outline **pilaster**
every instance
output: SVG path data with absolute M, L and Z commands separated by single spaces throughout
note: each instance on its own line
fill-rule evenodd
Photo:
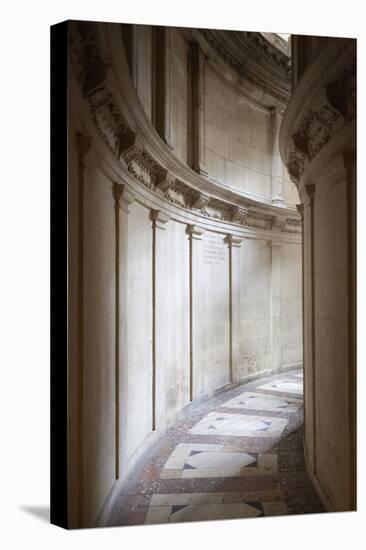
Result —
M 190 46 L 190 69 L 191 87 L 192 117 L 192 169 L 199 174 L 206 177 L 208 174 L 205 164 L 205 60 L 204 55 L 197 42 L 192 42 Z
M 115 200 L 115 248 L 116 268 L 115 278 L 116 282 L 115 295 L 115 383 L 115 409 L 116 413 L 115 422 L 116 455 L 115 460 L 115 475 L 117 479 L 125 473 L 121 470 L 127 463 L 127 459 L 124 448 L 123 436 L 126 432 L 127 406 L 127 316 L 126 308 L 127 298 L 127 273 L 128 267 L 126 262 L 127 254 L 128 222 L 129 206 L 135 199 L 134 193 L 128 188 L 126 184 L 120 184 L 115 182 L 112 188 L 113 196 Z
M 195 396 L 194 375 L 194 369 L 196 362 L 199 366 L 201 362 L 200 358 L 201 350 L 200 342 L 197 339 L 197 333 L 199 324 L 202 318 L 201 314 L 199 301 L 196 296 L 197 288 L 199 279 L 202 275 L 200 268 L 202 257 L 202 238 L 204 230 L 195 225 L 187 225 L 186 232 L 189 239 L 189 338 L 190 342 L 189 365 L 189 398 L 192 402 Z
M 309 464 L 315 474 L 316 468 L 316 384 L 315 359 L 315 286 L 314 263 L 314 210 L 315 184 L 309 183 L 301 189 L 300 197 L 303 203 L 303 289 L 304 297 L 303 301 L 304 315 L 304 324 L 303 328 L 304 338 L 304 386 L 306 389 L 304 394 L 305 420 L 307 429 L 305 433 L 306 443 L 309 455 Z
M 282 244 L 270 241 L 271 257 L 271 348 L 272 370 L 279 371 L 282 365 L 282 321 L 281 278 L 281 266 Z
M 165 381 L 163 372 L 158 372 L 159 357 L 164 353 L 164 337 L 165 333 L 164 316 L 160 313 L 158 316 L 157 311 L 162 312 L 164 307 L 164 262 L 161 250 L 164 245 L 165 231 L 170 217 L 160 210 L 152 209 L 150 212 L 150 218 L 152 222 L 152 229 L 153 233 L 152 242 L 152 342 L 152 431 L 160 429 L 165 420 L 164 415 L 165 411 L 159 409 L 159 403 L 162 401 L 157 398 L 159 393 L 164 394 Z
M 236 379 L 235 366 L 239 360 L 235 355 L 235 342 L 240 340 L 239 336 L 240 332 L 240 314 L 241 310 L 240 295 L 240 283 L 239 279 L 240 275 L 240 249 L 243 239 L 228 233 L 225 239 L 226 244 L 228 245 L 229 253 L 229 380 L 232 384 Z
M 281 122 L 281 116 L 277 108 L 273 107 L 270 111 L 270 123 L 272 135 L 272 155 L 271 178 L 271 197 L 272 203 L 278 204 L 280 205 L 285 203 L 283 195 L 283 165 L 280 157 L 279 144 L 279 130 Z

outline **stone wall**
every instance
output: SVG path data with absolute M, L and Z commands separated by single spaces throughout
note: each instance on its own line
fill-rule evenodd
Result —
M 294 47 L 293 65 L 295 73 L 294 92 L 281 127 L 281 156 L 299 190 L 303 220 L 304 350 L 305 430 L 305 453 L 309 475 L 325 508 L 330 511 L 356 510 L 356 300 L 356 269 L 356 176 L 355 92 L 356 86 L 355 60 L 356 48 L 355 40 L 349 39 L 310 37 L 293 37 Z
M 225 186 L 197 173 L 187 165 L 188 149 L 184 144 L 190 133 L 182 114 L 189 102 L 189 93 L 184 91 L 188 76 L 187 64 L 180 66 L 174 56 L 192 55 L 182 34 L 174 40 L 175 29 L 165 35 L 165 45 L 170 44 L 170 75 L 165 74 L 163 81 L 177 80 L 182 93 L 174 98 L 171 88 L 163 93 L 166 103 L 177 106 L 158 120 L 159 136 L 152 123 L 155 119 L 149 69 L 136 69 L 136 56 L 129 61 L 135 71 L 128 71 L 119 25 L 103 25 L 96 43 L 102 52 L 108 52 L 109 73 L 96 53 L 88 80 L 88 65 L 78 70 L 81 57 L 73 53 L 70 83 L 70 185 L 71 193 L 70 241 L 75 254 L 70 273 L 71 327 L 70 376 L 70 428 L 72 434 L 69 458 L 70 482 L 70 526 L 93 526 L 112 501 L 116 484 L 123 482 L 141 455 L 175 419 L 185 406 L 249 378 L 302 365 L 301 274 L 301 234 L 297 212 L 282 200 L 281 206 L 261 201 L 260 189 L 269 193 L 269 172 L 264 186 L 258 187 L 247 180 L 238 193 L 228 193 Z M 258 145 L 273 137 L 266 135 L 267 114 L 242 106 L 247 117 L 255 116 L 250 127 Z M 140 27 L 132 50 L 149 65 L 145 39 L 149 41 L 151 29 Z M 79 36 L 88 36 L 88 52 L 93 38 L 93 25 L 86 25 L 80 33 L 74 29 L 71 51 L 80 51 Z M 243 155 L 250 154 L 250 144 L 241 143 Z M 206 153 L 212 144 L 206 130 L 205 141 Z M 232 119 L 227 119 L 225 128 L 231 132 Z M 262 151 L 267 164 L 269 171 L 270 155 Z

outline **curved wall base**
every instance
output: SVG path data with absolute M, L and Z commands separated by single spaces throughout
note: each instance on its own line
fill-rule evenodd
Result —
M 329 512 L 333 512 L 337 511 L 332 503 L 326 494 L 319 480 L 316 476 L 311 466 L 306 446 L 305 440 L 303 441 L 304 453 L 304 457 L 306 469 L 308 476 L 319 499 L 324 507 L 325 511 Z

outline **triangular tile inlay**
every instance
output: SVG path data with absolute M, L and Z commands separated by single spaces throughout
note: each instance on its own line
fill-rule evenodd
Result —
M 170 515 L 172 515 L 182 509 L 188 506 L 188 504 L 184 504 L 186 505 L 174 505 L 172 506 Z
M 185 463 L 183 467 L 183 470 L 192 469 L 192 470 L 195 469 L 196 469 L 196 468 L 186 463 Z
M 263 515 L 263 510 L 262 503 L 260 502 L 247 502 L 245 503 L 252 507 L 261 512 L 261 515 Z

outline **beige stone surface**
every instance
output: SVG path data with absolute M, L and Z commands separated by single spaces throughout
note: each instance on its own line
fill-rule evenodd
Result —
M 82 418 L 83 432 L 82 436 L 83 446 L 83 492 L 84 512 L 83 517 L 86 524 L 93 522 L 115 480 L 115 300 L 115 246 L 114 202 L 110 183 L 99 170 L 85 170 L 83 205 L 84 203 L 84 229 L 83 233 L 84 263 L 83 307 L 83 331 L 84 339 L 83 356 L 84 360 L 83 377 L 83 414 Z
M 125 448 L 129 460 L 138 447 L 150 433 L 152 428 L 152 226 L 149 214 L 149 210 L 134 202 L 130 207 L 128 230 L 127 273 L 127 301 L 124 311 L 128 318 L 127 329 L 127 356 L 124 381 L 122 375 L 121 384 L 127 384 L 126 397 L 127 401 L 126 422 L 126 431 L 122 436 L 121 446 Z
M 156 315 L 157 329 L 156 337 L 157 341 L 156 357 L 157 363 L 157 391 L 158 429 L 162 428 L 173 419 L 177 412 L 189 403 L 189 244 L 184 225 L 170 220 L 166 225 L 166 229 L 157 229 L 157 271 L 156 275 L 157 289 Z
M 224 241 L 224 235 L 210 232 L 206 232 L 203 236 L 197 255 L 199 256 L 199 271 L 197 270 L 194 282 L 195 299 L 200 312 L 200 317 L 195 321 L 197 340 L 195 348 L 200 347 L 200 363 L 196 364 L 196 397 L 212 393 L 214 389 L 221 387 L 229 382 L 229 281 L 228 246 Z
M 283 211 L 271 203 L 273 166 L 282 183 L 283 197 L 293 206 L 297 193 L 273 160 L 274 136 L 269 119 L 270 109 L 242 94 L 243 90 L 222 76 L 200 50 L 200 96 L 193 98 L 189 58 L 193 48 L 182 29 L 169 29 L 170 55 L 165 57 L 169 86 L 160 115 L 169 143 L 164 142 L 154 126 L 156 103 L 153 95 L 160 72 L 154 74 L 152 30 L 149 26 L 133 26 L 131 70 L 126 64 L 120 30 L 107 25 L 92 46 L 106 57 L 112 68 L 106 74 L 83 54 L 70 67 L 71 126 L 70 145 L 75 149 L 78 134 L 85 133 L 92 146 L 85 171 L 75 150 L 70 157 L 70 244 L 72 272 L 69 301 L 75 300 L 70 309 L 70 427 L 77 426 L 70 439 L 71 513 L 74 525 L 92 526 L 113 492 L 117 475 L 123 481 L 137 460 L 190 401 L 209 395 L 228 384 L 301 361 L 300 235 L 296 213 L 290 207 Z M 79 61 L 92 64 L 88 84 L 93 85 L 86 95 L 80 78 L 89 71 L 87 66 L 80 72 Z M 116 217 L 114 186 L 123 186 L 124 197 Z M 293 223 L 293 232 L 275 223 L 279 214 Z M 151 211 L 159 212 L 162 220 L 154 226 Z M 281 247 L 274 261 L 271 242 Z M 80 177 L 84 178 L 83 194 L 79 197 Z M 81 249 L 78 232 L 82 225 L 83 241 Z M 78 300 L 80 283 L 83 288 L 81 304 Z M 191 117 L 193 104 L 199 116 Z M 192 148 L 197 157 L 192 167 Z M 233 236 L 231 246 L 226 236 Z

